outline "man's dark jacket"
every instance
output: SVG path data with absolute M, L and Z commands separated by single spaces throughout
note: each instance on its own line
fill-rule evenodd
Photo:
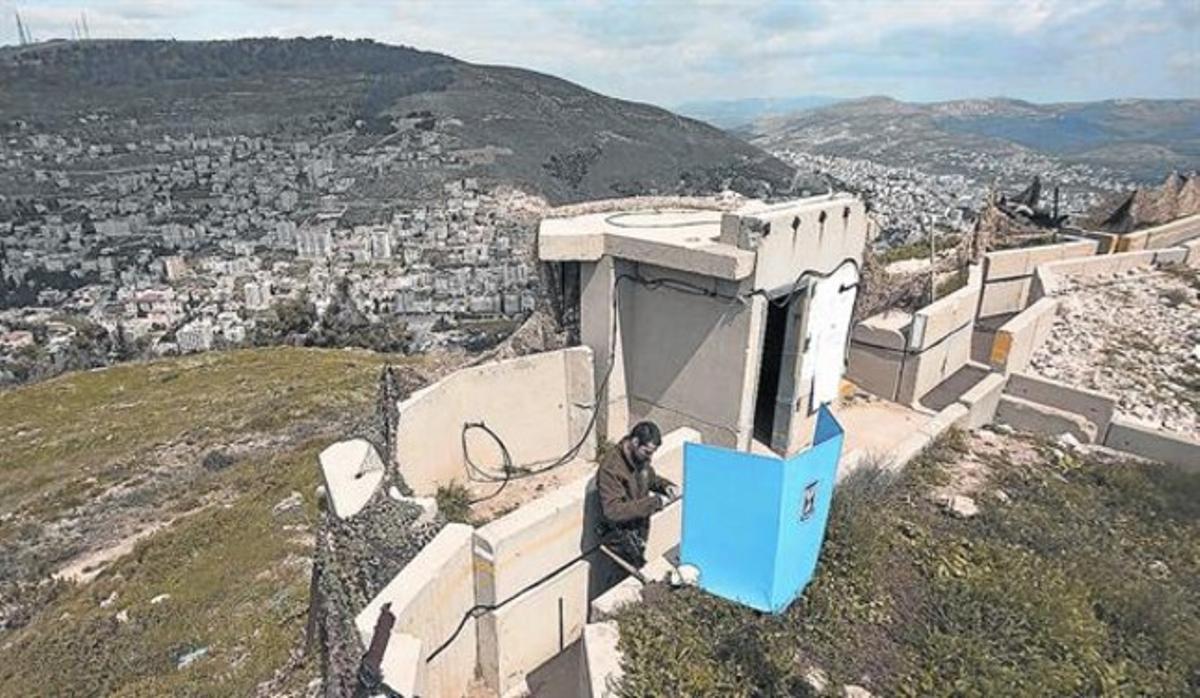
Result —
M 657 475 L 649 464 L 639 468 L 625 460 L 624 439 L 607 453 L 600 462 L 597 478 L 597 487 L 600 499 L 603 521 L 610 527 L 636 529 L 644 539 L 649 527 L 649 517 L 661 508 L 660 500 L 652 492 L 666 494 L 667 488 L 674 485 L 670 481 Z

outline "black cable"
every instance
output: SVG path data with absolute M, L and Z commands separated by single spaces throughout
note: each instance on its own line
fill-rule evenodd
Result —
M 868 348 L 895 353 L 899 353 L 911 356 L 918 356 L 938 346 L 962 330 L 971 326 L 975 323 L 973 318 L 951 330 L 936 341 L 921 349 L 915 350 L 907 348 L 896 348 L 852 338 L 849 340 L 851 344 Z
M 585 550 L 577 556 L 559 566 L 549 573 L 535 580 L 497 604 L 478 604 L 472 607 L 465 612 L 454 632 L 441 644 L 428 655 L 426 659 L 427 663 L 432 661 L 443 651 L 451 645 L 461 632 L 469 620 L 476 617 L 482 613 L 498 610 L 527 592 L 541 585 L 579 561 L 584 559 L 599 549 L 599 543 Z
M 481 429 L 495 440 L 501 450 L 503 465 L 504 476 L 499 487 L 493 492 L 485 496 L 471 500 L 467 504 L 474 505 L 495 498 L 503 491 L 511 479 L 513 468 L 511 456 L 506 446 L 496 433 L 482 422 L 464 424 L 461 435 L 464 459 L 469 468 L 474 470 L 488 479 L 492 479 L 491 475 L 485 472 L 471 460 L 466 443 L 466 433 L 473 428 Z
M 493 438 L 500 447 L 505 458 L 505 474 L 500 488 L 480 501 L 497 496 L 509 480 L 536 476 L 566 464 L 576 457 L 594 428 L 599 415 L 601 398 L 610 380 L 615 363 L 617 323 L 620 295 L 620 285 L 622 281 L 631 281 L 650 289 L 666 288 L 690 295 L 712 298 L 729 302 L 745 303 L 748 298 L 758 294 L 766 297 L 768 302 L 780 308 L 789 303 L 802 282 L 809 277 L 824 279 L 832 276 L 848 264 L 859 270 L 859 263 L 854 258 L 845 258 L 829 272 L 809 270 L 801 274 L 792 282 L 790 292 L 772 299 L 765 290 L 758 290 L 746 295 L 728 295 L 684 280 L 666 277 L 648 279 L 639 272 L 619 274 L 614 281 L 613 301 L 611 311 L 610 346 L 606 371 L 595 392 L 591 416 L 581 437 L 561 456 L 538 468 L 522 468 L 520 472 L 513 466 L 503 439 L 483 422 L 473 423 L 464 423 L 462 434 L 463 452 L 469 475 L 472 469 L 487 481 L 501 481 L 495 476 L 485 472 L 470 458 L 466 441 L 466 432 L 472 428 L 481 428 Z M 858 288 L 856 283 L 839 289 L 844 291 Z

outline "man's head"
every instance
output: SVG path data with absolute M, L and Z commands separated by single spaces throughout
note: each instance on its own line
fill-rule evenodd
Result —
M 627 442 L 630 455 L 638 466 L 647 465 L 662 441 L 660 429 L 655 423 L 648 421 L 643 421 L 636 424 L 629 434 Z

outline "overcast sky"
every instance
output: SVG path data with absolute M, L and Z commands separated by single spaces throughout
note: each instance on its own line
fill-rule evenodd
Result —
M 1087 100 L 1120 97 L 1200 97 L 1200 0 L 817 0 L 809 2 L 644 2 L 475 0 L 389 1 L 331 0 L 113 0 L 86 3 L 52 0 L 0 1 L 0 44 L 18 43 L 13 9 L 17 9 L 37 40 L 72 36 L 72 25 L 85 11 L 92 37 L 207 39 L 258 36 L 311 36 L 364 37 L 441 52 L 470 61 L 521 66 L 560 76 L 606 94 L 669 106 L 690 100 L 819 95 L 846 97 L 880 94 L 920 101 L 1002 95 L 1038 101 Z

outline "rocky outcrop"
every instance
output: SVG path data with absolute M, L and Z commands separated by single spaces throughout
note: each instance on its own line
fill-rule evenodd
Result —
M 1200 213 L 1200 176 L 1195 173 L 1187 176 L 1172 172 L 1160 187 L 1137 189 L 1103 205 L 1092 211 L 1080 221 L 1084 227 L 1114 233 L 1128 233 L 1139 229 L 1163 224 L 1181 218 Z

